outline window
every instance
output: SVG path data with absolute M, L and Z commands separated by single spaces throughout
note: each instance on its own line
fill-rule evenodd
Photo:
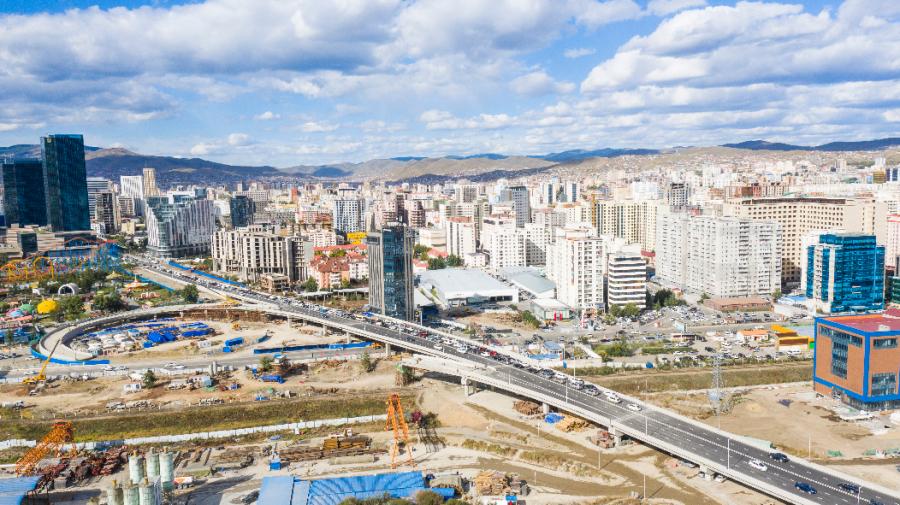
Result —
M 888 338 L 884 339 L 877 339 L 873 341 L 873 347 L 876 349 L 892 349 L 897 347 L 897 338 Z
M 871 396 L 881 396 L 893 394 L 897 391 L 897 374 L 891 373 L 877 373 L 872 375 L 872 381 Z

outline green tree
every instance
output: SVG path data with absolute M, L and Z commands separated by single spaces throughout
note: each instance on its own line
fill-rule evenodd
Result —
M 334 258 L 343 257 L 347 254 L 345 250 L 341 249 L 337 249 L 330 252 L 329 257 Z
M 315 278 L 310 277 L 300 285 L 301 289 L 306 292 L 313 292 L 318 291 L 319 287 Z
M 703 292 L 700 297 L 700 302 L 702 303 L 709 299 L 711 297 L 705 292 Z
M 272 371 L 273 367 L 273 359 L 268 356 L 263 356 L 259 362 L 259 368 L 261 372 L 268 372 Z
M 152 389 L 156 385 L 158 380 L 154 371 L 149 369 L 142 375 L 142 384 L 145 389 Z
M 376 363 L 371 357 L 367 351 L 364 351 L 360 358 L 360 364 L 363 370 L 368 373 L 374 371 L 376 367 Z
M 11 346 L 13 342 L 14 338 L 14 334 L 12 329 L 7 329 L 5 333 L 4 339 L 7 346 Z
M 782 291 L 781 289 L 778 289 L 774 290 L 771 296 L 772 296 L 772 300 L 775 301 L 779 300 L 783 295 Z
M 76 295 L 68 296 L 62 297 L 59 302 L 59 312 L 68 319 L 78 319 L 84 314 L 84 306 L 80 297 Z
M 463 260 L 459 257 L 451 254 L 446 259 L 446 267 L 462 267 L 464 264 Z
M 469 503 L 465 501 L 460 499 L 453 498 L 451 499 L 446 501 L 444 505 L 470 505 Z
M 421 244 L 414 244 L 414 257 L 418 259 L 424 260 L 428 258 L 428 254 L 427 254 L 430 249 L 429 247 Z
M 525 325 L 535 329 L 539 328 L 541 325 L 541 321 L 531 312 L 526 310 L 526 311 L 521 312 L 521 320 Z
M 430 490 L 422 490 L 417 492 L 415 496 L 415 501 L 416 505 L 441 505 L 445 502 L 442 496 Z
M 427 270 L 434 270 L 443 269 L 447 267 L 446 259 L 440 257 L 428 258 L 428 263 Z
M 126 305 L 119 294 L 115 289 L 108 289 L 99 292 L 94 298 L 92 302 L 94 308 L 98 310 L 110 312 L 120 310 L 126 307 Z
M 192 284 L 188 284 L 180 291 L 180 295 L 185 302 L 192 304 L 197 303 L 199 299 L 199 291 L 196 285 Z
M 638 308 L 636 304 L 630 302 L 624 306 L 621 310 L 622 317 L 633 318 L 637 317 L 640 313 L 640 309 Z
M 341 288 L 343 289 L 347 289 L 351 287 L 351 285 L 350 281 L 346 279 L 342 279 L 341 282 Z

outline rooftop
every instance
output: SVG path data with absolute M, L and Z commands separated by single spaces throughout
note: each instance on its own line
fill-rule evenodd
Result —
M 900 333 L 900 310 L 894 309 L 889 309 L 881 313 L 857 315 L 839 316 L 820 318 L 820 321 L 831 322 L 851 328 L 858 331 L 868 333 L 885 332 Z
M 499 291 L 515 291 L 515 289 L 506 285 L 480 270 L 460 268 L 446 268 L 448 269 L 430 270 L 423 273 L 420 278 L 422 284 L 433 286 L 442 292 L 457 293 L 464 292 L 484 295 L 493 294 Z

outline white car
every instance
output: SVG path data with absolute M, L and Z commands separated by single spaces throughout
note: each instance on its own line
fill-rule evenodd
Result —
M 436 350 L 439 351 L 443 351 L 443 346 L 439 344 L 436 344 L 432 347 Z
M 767 465 L 765 465 L 762 461 L 755 459 L 751 459 L 748 463 L 751 467 L 760 471 L 766 471 L 767 469 Z
M 617 404 L 621 402 L 621 400 L 618 396 L 614 395 L 607 395 L 607 400 L 613 403 L 615 403 Z
M 635 412 L 640 412 L 642 409 L 639 405 L 631 403 L 629 403 L 626 407 L 627 409 L 632 411 Z

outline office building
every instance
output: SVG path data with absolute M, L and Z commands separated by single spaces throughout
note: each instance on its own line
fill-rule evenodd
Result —
M 875 235 L 839 233 L 825 233 L 818 236 L 818 240 L 807 247 L 805 275 L 801 288 L 807 298 L 812 300 L 817 311 L 833 313 L 881 310 L 884 305 L 884 264 L 885 248 L 876 244 Z
M 238 276 L 242 280 L 260 282 L 267 276 L 283 276 L 289 285 L 307 280 L 307 264 L 312 255 L 312 243 L 296 236 L 283 236 L 275 234 L 270 227 L 257 225 L 233 230 L 219 230 L 212 235 L 211 252 L 215 270 L 222 273 Z
M 246 227 L 253 223 L 253 216 L 255 212 L 255 203 L 250 197 L 243 195 L 235 195 L 229 201 L 229 207 L 231 224 L 233 228 L 239 228 Z
M 781 226 L 782 285 L 789 288 L 800 286 L 805 252 L 802 241 L 811 232 L 822 230 L 840 230 L 844 232 L 871 234 L 875 233 L 875 206 L 873 200 L 840 198 L 812 197 L 784 197 L 774 198 L 745 199 L 726 203 L 723 208 L 724 215 L 759 221 L 775 221 Z
M 135 217 L 137 214 L 137 207 L 135 198 L 124 196 L 118 196 L 118 204 L 121 217 Z
M 690 189 L 688 184 L 684 182 L 671 182 L 666 186 L 665 198 L 670 208 L 681 208 L 685 207 L 689 204 L 690 194 Z
M 109 235 L 117 233 L 120 227 L 121 221 L 121 217 L 118 205 L 118 200 L 115 194 L 111 191 L 105 191 L 95 195 L 95 202 L 94 219 L 97 224 L 99 224 L 103 235 Z
M 142 168 L 142 174 L 143 194 L 145 197 L 154 196 L 159 196 L 160 192 L 157 184 L 155 168 L 149 167 Z
M 892 309 L 879 314 L 858 315 L 816 318 L 815 324 L 814 391 L 827 396 L 839 398 L 853 408 L 873 412 L 900 408 L 900 391 L 898 387 L 898 364 L 900 360 L 900 312 Z
M 516 227 L 523 228 L 525 224 L 531 221 L 531 211 L 528 188 L 524 186 L 513 186 L 508 189 L 510 198 L 513 203 L 513 208 L 515 215 L 515 219 Z
M 388 316 L 411 321 L 415 319 L 414 293 L 412 262 L 415 237 L 413 231 L 400 223 L 394 222 L 388 224 L 379 231 L 370 231 L 366 238 L 369 267 L 369 304 L 372 310 Z
M 570 308 L 580 311 L 602 312 L 605 307 L 604 298 L 604 273 L 606 260 L 604 240 L 595 236 L 593 230 L 585 229 L 569 230 L 561 229 L 556 231 L 553 245 L 548 249 L 546 270 L 548 278 L 556 284 L 556 298 Z
M 759 222 L 747 219 L 708 217 L 693 217 L 683 213 L 659 214 L 657 220 L 656 277 L 662 283 L 714 297 L 744 297 L 756 295 L 769 295 L 781 286 L 781 261 L 779 245 L 781 233 L 779 225 L 773 222 Z
M 447 220 L 446 227 L 446 250 L 448 254 L 463 258 L 467 255 L 475 253 L 477 249 L 476 229 L 475 224 L 471 218 L 463 217 L 452 217 Z
M 640 309 L 646 308 L 647 279 L 647 267 L 638 244 L 617 247 L 607 255 L 607 307 L 617 306 L 621 308 L 631 303 Z
M 473 184 L 457 184 L 454 190 L 454 194 L 455 198 L 458 203 L 469 203 L 473 202 L 478 198 L 479 192 L 478 186 Z
M 541 226 L 537 223 L 527 223 L 524 228 L 520 230 L 525 239 L 525 264 L 528 266 L 541 266 L 546 265 L 547 252 L 552 243 L 553 229 Z
M 653 251 L 656 247 L 656 223 L 658 210 L 660 202 L 656 200 L 599 200 L 594 202 L 592 223 L 596 228 L 599 235 L 609 235 L 623 239 L 629 243 L 638 243 L 644 251 Z
M 112 185 L 110 180 L 100 177 L 87 177 L 86 182 L 88 197 L 88 206 L 90 215 L 93 219 L 95 215 L 95 206 L 96 198 L 99 193 L 112 191 Z
M 417 200 L 412 203 L 412 207 L 407 210 L 409 226 L 416 229 L 425 228 L 427 223 L 427 215 L 424 207 L 421 201 Z
M 43 171 L 42 161 L 38 160 L 12 160 L 1 162 L 0 167 L 4 192 L 3 208 L 5 216 L 6 226 L 17 224 L 21 226 L 33 225 L 38 226 L 43 226 L 47 224 L 47 210 L 44 190 Z
M 899 256 L 900 258 L 900 214 L 890 214 L 886 218 L 885 262 L 885 266 L 892 268 L 896 275 L 897 269 L 900 264 Z
M 336 199 L 333 203 L 333 218 L 332 225 L 334 230 L 343 234 L 365 231 L 365 204 L 364 200 L 357 198 L 346 198 L 344 199 Z
M 211 200 L 199 200 L 183 195 L 162 196 L 148 197 L 146 223 L 148 238 L 148 248 L 151 253 L 160 257 L 179 257 L 205 255 L 209 252 L 211 238 L 216 229 L 215 207 Z
M 77 231 L 90 229 L 90 220 L 83 136 L 79 135 L 50 135 L 41 139 L 44 188 L 47 212 L 47 222 L 54 231 Z

